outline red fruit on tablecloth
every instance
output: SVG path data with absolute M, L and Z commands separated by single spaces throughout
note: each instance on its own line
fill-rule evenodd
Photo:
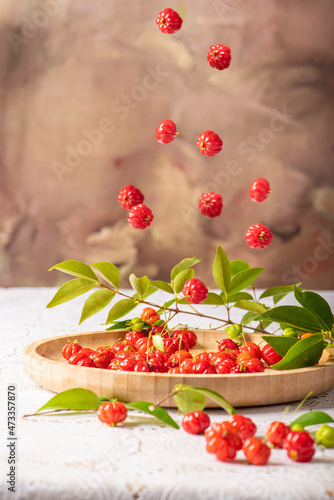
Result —
M 271 452 L 269 447 L 264 443 L 263 443 L 261 439 L 253 436 L 247 439 L 246 440 L 243 445 L 243 450 L 247 459 L 251 464 L 256 465 L 264 465 L 268 462 Z
M 249 195 L 251 199 L 255 202 L 261 202 L 267 199 L 267 198 L 271 192 L 270 186 L 269 182 L 265 179 L 264 178 L 260 178 L 255 180 L 249 188 Z
M 240 414 L 232 414 L 229 419 L 229 423 L 231 424 L 235 431 L 239 436 L 242 441 L 246 440 L 246 439 L 255 435 L 257 428 L 253 421 L 251 419 Z
M 182 292 L 185 297 L 187 301 L 195 304 L 199 304 L 205 301 L 208 294 L 208 290 L 204 283 L 200 280 L 196 278 L 193 278 L 187 281 L 186 281 L 183 287 Z
M 79 342 L 73 342 L 69 341 L 62 349 L 62 356 L 67 360 L 69 360 L 71 356 L 78 352 L 82 349 L 82 346 L 77 343 Z
M 122 402 L 118 401 L 111 402 L 107 401 L 108 402 L 103 402 L 100 406 L 97 411 L 97 415 L 100 421 L 109 425 L 114 426 L 122 422 L 126 419 L 127 415 L 127 410 L 125 406 Z
M 222 199 L 221 195 L 214 192 L 207 193 L 202 194 L 198 205 L 200 210 L 202 214 L 211 218 L 214 218 L 220 215 L 222 211 L 223 205 Z
M 283 448 L 286 449 L 288 456 L 293 460 L 299 462 L 310 462 L 315 452 L 314 444 L 315 444 L 309 433 L 305 431 L 291 431 L 287 436 L 283 442 Z
M 119 195 L 116 197 L 123 208 L 129 210 L 133 207 L 144 202 L 144 196 L 142 193 L 139 189 L 132 185 L 127 185 L 121 189 Z
M 284 358 L 276 352 L 268 343 L 267 345 L 266 345 L 262 348 L 261 353 L 262 358 L 266 363 L 269 366 L 273 365 L 280 361 L 280 360 Z
M 176 11 L 170 8 L 167 8 L 160 12 L 156 20 L 156 24 L 158 25 L 160 31 L 167 34 L 172 34 L 180 30 L 182 26 L 183 20 Z
M 191 434 L 200 434 L 204 432 L 210 425 L 210 418 L 208 414 L 203 411 L 194 411 L 183 416 L 182 422 L 182 426 L 185 431 Z
M 248 245 L 252 248 L 263 248 L 267 246 L 271 243 L 273 236 L 268 227 L 265 226 L 258 222 L 256 225 L 250 226 L 245 234 L 245 238 Z
M 157 141 L 163 144 L 167 144 L 173 141 L 173 140 L 179 133 L 177 130 L 175 123 L 171 120 L 163 120 L 155 130 L 155 134 Z
M 218 44 L 215 46 L 211 46 L 207 55 L 207 59 L 211 67 L 221 70 L 228 68 L 230 66 L 231 58 L 231 51 L 229 47 L 222 44 Z
M 211 130 L 207 130 L 198 136 L 196 145 L 200 150 L 203 155 L 213 157 L 221 151 L 223 146 L 223 142 L 217 134 Z
M 127 216 L 129 224 L 132 228 L 139 229 L 144 229 L 149 226 L 150 226 L 154 218 L 152 211 L 145 204 L 139 204 L 133 207 L 132 207 Z
M 267 441 L 274 445 L 277 448 L 281 448 L 283 447 L 283 443 L 285 439 L 291 431 L 291 428 L 283 423 L 284 422 L 274 421 L 268 427 L 266 431 L 265 438 L 266 436 Z

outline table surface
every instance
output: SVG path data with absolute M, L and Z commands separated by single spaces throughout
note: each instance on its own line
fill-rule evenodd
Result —
M 193 436 L 183 431 L 160 425 L 144 414 L 132 413 L 124 425 L 112 428 L 102 424 L 93 414 L 62 416 L 21 418 L 26 414 L 33 413 L 50 399 L 54 394 L 36 385 L 25 372 L 22 363 L 22 350 L 25 345 L 39 339 L 60 335 L 102 329 L 107 313 L 102 311 L 78 327 L 78 323 L 84 298 L 80 297 L 74 301 L 52 309 L 44 308 L 56 290 L 51 288 L 13 288 L 0 290 L 0 324 L 2 351 L 0 366 L 1 400 L 0 499 L 69 500 L 75 499 L 166 500 L 191 500 L 303 499 L 327 500 L 334 497 L 334 450 L 318 448 L 311 463 L 296 463 L 288 459 L 284 450 L 273 450 L 268 465 L 264 467 L 247 466 L 240 451 L 235 462 L 225 463 L 217 461 L 216 456 L 206 453 L 204 436 Z M 8 384 L 15 384 L 17 388 L 17 452 L 18 462 L 15 494 L 7 491 L 8 451 L 6 447 L 7 427 L 6 397 Z M 257 435 L 263 437 L 268 423 L 280 418 L 287 405 L 270 406 L 241 409 L 237 411 L 253 419 L 258 429 Z M 330 391 L 308 400 L 295 416 L 311 410 L 322 410 L 334 417 L 334 386 Z M 228 416 L 224 411 L 214 409 L 208 411 L 211 421 L 222 421 Z M 334 292 L 328 291 L 321 293 L 334 309 Z M 208 327 L 207 322 L 197 318 L 193 327 Z M 283 418 L 286 423 L 298 403 L 290 403 L 290 412 Z M 182 418 L 175 410 L 168 411 L 179 424 Z M 189 319 L 181 316 L 181 320 L 189 323 Z

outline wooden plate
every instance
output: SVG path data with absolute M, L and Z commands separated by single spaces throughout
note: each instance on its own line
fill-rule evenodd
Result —
M 38 341 L 28 345 L 24 349 L 23 361 L 26 372 L 35 382 L 44 388 L 56 392 L 78 387 L 87 388 L 104 397 L 115 397 L 125 402 L 142 400 L 154 403 L 159 401 L 171 392 L 175 384 L 187 384 L 199 387 L 204 387 L 217 391 L 235 407 L 256 406 L 278 404 L 303 399 L 312 389 L 314 396 L 329 390 L 334 384 L 334 365 L 333 348 L 330 356 L 326 351 L 318 366 L 286 371 L 266 369 L 264 373 L 220 375 L 191 375 L 124 372 L 70 365 L 62 357 L 61 350 L 68 340 L 76 340 L 84 347 L 95 348 L 102 345 L 109 345 L 124 337 L 126 331 L 110 331 L 90 332 L 73 335 L 60 336 Z M 226 338 L 225 334 L 211 330 L 196 330 L 198 341 L 206 350 L 217 350 L 217 339 Z M 262 340 L 259 334 L 246 334 L 246 339 L 258 343 Z M 175 407 L 174 399 L 170 398 L 164 402 L 164 407 Z M 209 399 L 206 407 L 218 407 Z

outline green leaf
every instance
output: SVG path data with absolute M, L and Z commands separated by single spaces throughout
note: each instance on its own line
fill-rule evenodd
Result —
M 193 257 L 195 258 L 186 258 L 184 259 L 172 269 L 171 274 L 171 279 L 174 280 L 179 273 L 191 267 L 201 261 L 202 260 L 197 258 Z
M 206 300 L 201 304 L 208 305 L 222 305 L 224 304 L 224 300 L 221 297 L 221 296 L 215 293 L 211 292 L 209 292 L 207 297 Z
M 48 270 L 50 271 L 56 269 L 68 274 L 81 278 L 88 279 L 97 282 L 98 278 L 97 277 L 92 270 L 88 265 L 79 261 L 73 260 L 68 260 L 61 263 L 55 265 Z
M 84 305 L 83 309 L 79 323 L 80 324 L 85 320 L 100 311 L 110 303 L 114 297 L 116 292 L 108 289 L 100 289 L 95 292 L 89 296 Z
M 113 325 L 105 329 L 108 331 L 110 331 L 122 329 L 128 329 L 129 321 L 130 320 L 126 320 L 122 321 L 115 321 Z
M 188 305 L 189 303 L 185 297 L 181 298 L 176 299 L 176 303 L 179 304 L 184 305 Z
M 273 296 L 273 300 L 274 304 L 275 305 L 287 295 L 287 293 L 283 293 L 285 294 L 281 294 Z
M 234 307 L 236 307 L 261 314 L 265 312 L 267 310 L 266 307 L 261 304 L 259 304 L 249 300 L 239 300 L 235 302 Z
M 303 332 L 318 332 L 322 329 L 319 326 L 318 320 L 315 315 L 306 309 L 297 306 L 289 305 L 284 306 L 278 306 L 271 309 L 265 312 L 258 318 L 260 321 L 264 320 L 268 320 L 286 325 L 286 327 L 292 327 Z
M 306 291 L 302 292 L 298 287 L 294 287 L 294 292 L 296 300 L 305 308 L 315 315 L 317 319 L 320 328 L 326 331 L 330 331 L 333 326 L 333 314 L 329 305 L 323 297 L 316 293 L 312 291 Z
M 142 295 L 141 300 L 145 300 L 151 295 L 155 293 L 156 293 L 157 289 L 154 287 L 150 285 L 149 286 L 146 290 Z M 139 297 L 137 293 L 132 296 L 132 298 L 135 300 L 139 300 Z
M 234 276 L 231 281 L 229 289 L 229 294 L 234 294 L 242 290 L 247 287 L 263 272 L 264 268 L 252 268 L 247 270 L 242 271 Z
M 157 335 L 152 335 L 151 337 L 153 345 L 155 348 L 162 352 L 165 352 L 164 346 L 163 339 L 160 335 L 156 334 Z
M 186 281 L 187 281 L 193 278 L 195 273 L 194 269 L 190 268 L 182 271 L 178 273 L 172 283 L 176 293 L 180 293 L 181 292 Z
M 321 357 L 323 350 L 323 334 L 315 334 L 300 340 L 292 346 L 282 360 L 271 366 L 271 368 L 281 370 L 287 370 L 306 367 L 313 366 L 318 362 Z
M 230 264 L 227 256 L 223 250 L 220 246 L 218 246 L 215 258 L 213 263 L 212 270 L 214 280 L 219 289 L 227 294 L 230 288 L 231 274 Z
M 171 306 L 175 303 L 175 296 L 174 298 L 164 303 L 161 308 L 157 310 L 157 312 L 159 315 L 163 314 L 166 310 L 168 308 Z
M 47 410 L 94 410 L 98 409 L 101 403 L 100 399 L 94 392 L 87 389 L 81 388 L 75 388 L 60 392 L 53 397 L 44 405 L 40 409 L 35 412 L 38 413 Z
M 243 271 L 250 269 L 250 267 L 248 263 L 244 261 L 240 260 L 235 260 L 230 262 L 231 274 L 233 276 Z
M 98 275 L 99 275 L 107 282 L 113 286 L 118 290 L 120 283 L 120 272 L 118 268 L 114 265 L 108 262 L 98 262 L 100 263 L 95 263 L 90 265 Z
M 155 280 L 157 281 L 151 281 L 151 286 L 153 286 L 168 293 L 173 294 L 175 293 L 169 283 L 159 280 Z
M 71 300 L 93 289 L 97 285 L 92 280 L 82 279 L 76 278 L 78 279 L 71 280 L 63 284 L 56 293 L 52 299 L 47 305 L 46 308 L 51 308 Z
M 304 427 L 308 426 L 334 422 L 333 418 L 331 416 L 324 412 L 320 411 L 311 411 L 302 415 L 290 423 L 290 428 L 291 427 L 296 424 L 302 424 Z
M 256 320 L 256 319 L 259 315 L 260 314 L 250 311 L 243 316 L 241 322 L 243 325 L 247 325 Z
M 142 297 L 149 287 L 150 285 L 150 281 L 148 277 L 144 276 L 140 278 L 138 278 L 132 273 L 129 277 L 130 284 L 138 295 L 141 300 L 143 298 Z
M 239 300 L 251 300 L 252 302 L 253 298 L 252 295 L 246 292 L 237 292 L 239 293 L 231 294 L 231 296 L 229 292 L 228 297 L 228 301 L 230 304 Z M 222 293 L 221 295 L 223 295 Z M 226 303 L 225 301 L 224 303 Z
M 177 392 L 173 396 L 179 410 L 184 415 L 191 412 L 198 410 L 202 410 L 205 408 L 206 402 L 204 394 L 197 391 L 194 387 L 180 384 L 173 386 L 173 392 Z
M 225 411 L 231 415 L 237 413 L 234 407 L 225 399 L 218 393 L 210 389 L 204 388 L 200 388 L 196 387 L 194 389 L 210 399 L 221 406 Z
M 168 425 L 176 429 L 180 429 L 178 425 L 170 416 L 164 409 L 158 406 L 153 411 L 149 409 L 153 406 L 152 403 L 143 401 L 138 401 L 125 404 L 126 407 L 132 409 L 139 410 L 143 412 L 151 415 Z
M 117 302 L 114 305 L 110 310 L 107 319 L 106 324 L 109 324 L 122 317 L 130 312 L 138 305 L 136 301 L 132 299 L 122 299 Z
M 279 286 L 270 288 L 266 290 L 261 294 L 260 299 L 279 295 L 286 295 L 290 292 L 294 292 L 294 286 L 296 285 L 289 285 L 285 286 Z
M 285 356 L 286 354 L 293 345 L 300 341 L 300 339 L 298 338 L 290 337 L 274 336 L 276 335 L 270 336 L 263 335 L 262 338 L 263 339 L 281 356 Z

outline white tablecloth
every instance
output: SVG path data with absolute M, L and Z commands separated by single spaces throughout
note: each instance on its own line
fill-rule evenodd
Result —
M 25 345 L 36 340 L 52 336 L 99 329 L 107 316 L 105 311 L 77 326 L 84 297 L 51 310 L 44 307 L 56 291 L 50 288 L 13 288 L 0 290 L 1 359 L 0 364 L 1 399 L 0 445 L 1 499 L 66 500 L 78 499 L 167 500 L 235 500 L 266 499 L 327 500 L 334 497 L 334 450 L 318 449 L 311 463 L 295 463 L 288 459 L 284 450 L 272 450 L 269 465 L 262 467 L 246 465 L 240 451 L 236 462 L 222 463 L 206 452 L 204 436 L 194 436 L 153 422 L 149 416 L 143 416 L 132 426 L 133 416 L 121 427 L 111 428 L 99 422 L 95 415 L 82 415 L 22 418 L 24 414 L 35 413 L 53 394 L 36 385 L 25 373 L 22 364 L 22 350 Z M 17 454 L 19 459 L 16 482 L 16 493 L 7 491 L 8 451 L 6 447 L 7 427 L 7 384 L 15 384 L 17 388 L 18 428 Z M 287 405 L 267 406 L 238 410 L 253 419 L 258 428 L 258 435 L 263 436 L 267 425 L 272 421 L 279 418 Z M 334 418 L 334 386 L 328 393 L 309 399 L 297 414 L 316 409 L 326 411 Z M 221 421 L 228 416 L 224 411 L 208 410 L 212 421 Z M 322 292 L 323 296 L 334 306 L 334 292 Z M 182 417 L 174 410 L 170 410 L 172 417 L 180 423 Z M 208 327 L 208 323 L 203 320 L 196 320 L 196 327 Z M 297 408 L 297 403 L 291 403 L 291 409 Z

